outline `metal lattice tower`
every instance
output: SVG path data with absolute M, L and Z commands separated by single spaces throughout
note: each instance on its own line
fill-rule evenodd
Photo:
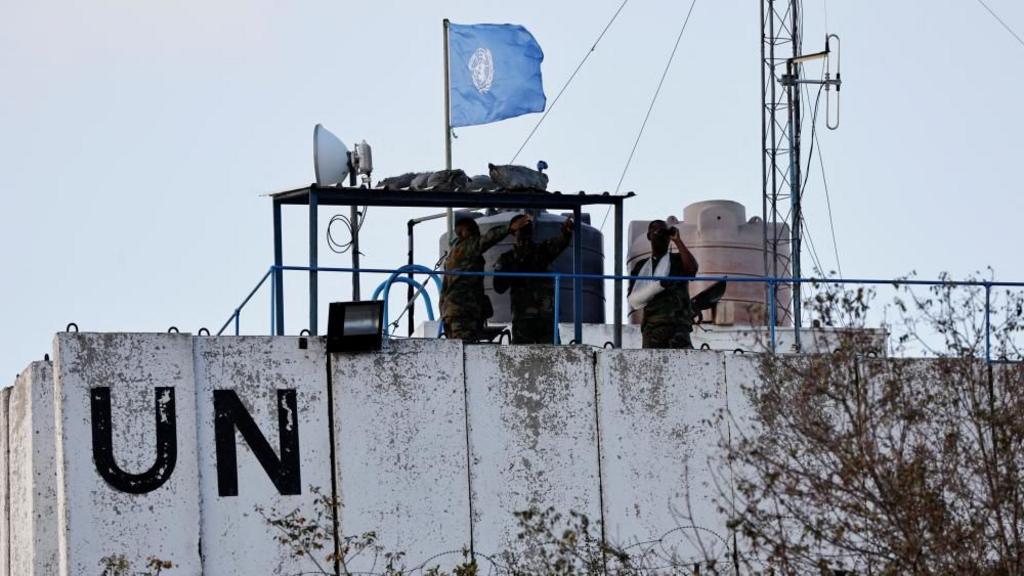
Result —
M 800 182 L 800 91 L 784 85 L 782 78 L 788 74 L 799 76 L 799 64 L 792 65 L 791 61 L 801 55 L 799 0 L 761 0 L 762 41 L 761 46 L 762 74 L 762 174 L 765 276 L 778 277 L 788 276 L 800 278 L 801 213 Z M 800 309 L 800 286 L 794 283 L 792 287 L 792 302 L 778 298 L 779 285 L 775 285 L 776 301 L 782 309 L 779 322 L 791 319 L 796 330 L 795 343 L 799 347 Z

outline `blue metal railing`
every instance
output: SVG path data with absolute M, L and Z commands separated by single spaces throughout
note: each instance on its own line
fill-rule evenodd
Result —
M 776 348 L 777 299 L 776 293 L 779 286 L 812 284 L 918 286 L 938 286 L 983 288 L 985 292 L 984 320 L 985 338 L 985 359 L 990 363 L 1003 363 L 1014 362 L 1004 359 L 993 359 L 991 345 L 991 291 L 995 288 L 1009 288 L 1024 289 L 1024 282 L 969 280 L 964 281 L 909 279 L 863 279 L 765 277 L 703 276 L 699 275 L 690 277 L 672 277 L 676 281 L 751 283 L 766 284 L 768 288 L 769 335 L 771 350 Z M 664 277 L 635 275 L 579 274 L 552 272 L 522 273 L 518 272 L 472 271 L 453 271 L 435 270 L 415 265 L 395 269 L 359 268 L 358 272 L 366 274 L 388 274 L 390 281 L 399 281 L 399 274 L 431 276 L 440 292 L 439 276 L 460 276 L 530 278 L 553 279 L 554 299 L 554 324 L 555 344 L 559 343 L 558 327 L 560 315 L 560 291 L 562 280 L 601 281 L 665 280 Z M 274 295 L 278 289 L 275 272 L 290 271 L 352 273 L 357 269 L 346 267 L 276 266 L 272 265 L 217 332 L 219 336 L 234 322 L 235 335 L 239 335 L 241 311 L 271 276 L 271 333 L 275 327 Z M 374 300 L 383 292 L 379 288 L 374 294 Z M 417 294 L 425 294 L 421 283 Z

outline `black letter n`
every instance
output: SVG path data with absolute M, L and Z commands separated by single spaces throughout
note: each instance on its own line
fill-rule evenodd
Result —
M 234 390 L 214 390 L 215 436 L 219 496 L 238 496 L 238 478 L 235 429 L 240 433 L 281 495 L 296 495 L 301 493 L 299 438 L 295 390 L 277 390 L 278 400 L 280 459 L 275 453 L 236 394 Z

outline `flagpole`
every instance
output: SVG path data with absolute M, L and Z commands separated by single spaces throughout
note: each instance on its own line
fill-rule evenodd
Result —
M 443 22 L 444 75 L 444 95 L 445 117 L 445 150 L 446 170 L 452 170 L 451 114 L 450 99 L 450 76 L 449 53 L 449 19 L 445 18 Z M 453 209 L 450 205 L 446 211 L 447 231 L 448 235 L 447 238 L 450 244 L 453 237 L 454 227 Z

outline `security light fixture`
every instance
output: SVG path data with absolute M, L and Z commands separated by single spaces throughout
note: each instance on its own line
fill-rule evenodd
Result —
M 383 301 L 355 301 L 353 302 L 335 302 L 330 304 L 329 309 L 327 340 L 327 353 L 346 352 L 368 352 L 381 350 L 383 338 Z

